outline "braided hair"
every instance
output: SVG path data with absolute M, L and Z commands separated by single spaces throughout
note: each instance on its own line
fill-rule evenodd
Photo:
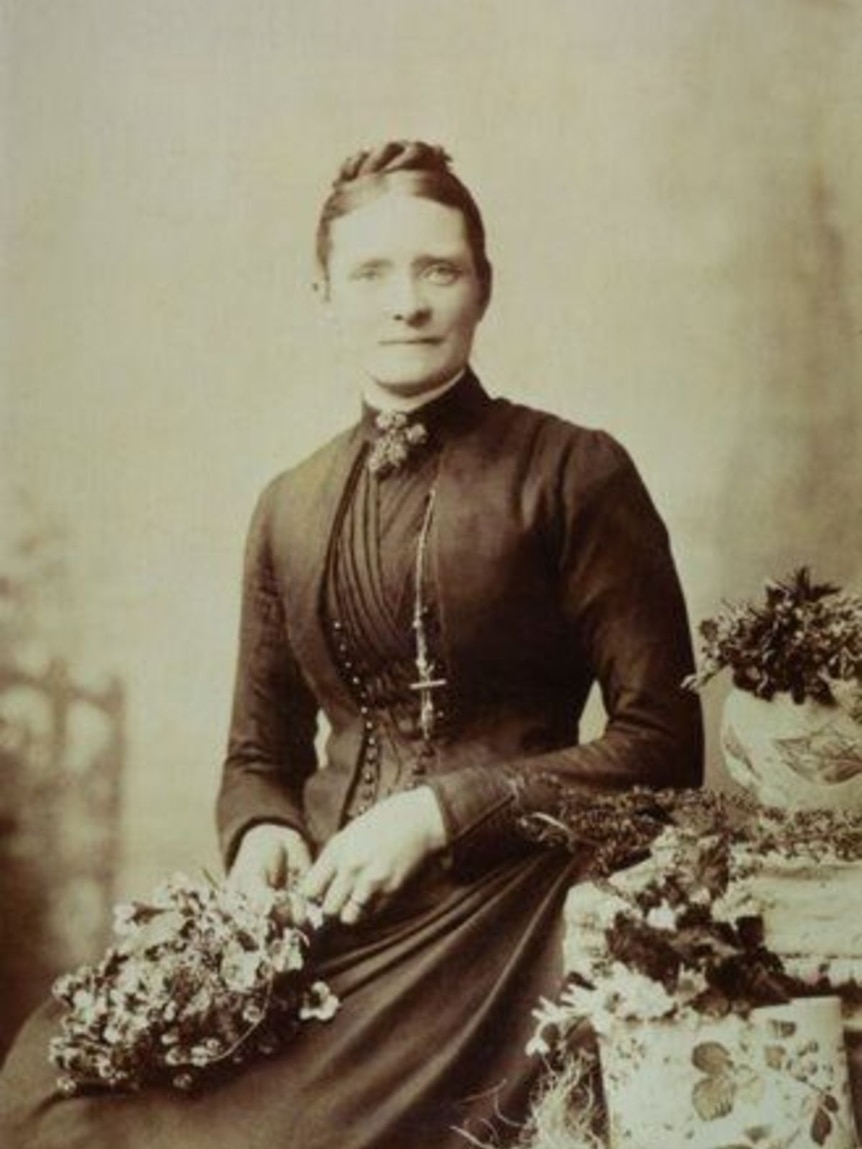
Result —
M 396 140 L 354 153 L 342 163 L 320 215 L 316 240 L 317 260 L 323 276 L 327 276 L 332 243 L 331 230 L 334 221 L 392 191 L 428 199 L 461 212 L 478 277 L 486 300 L 491 296 L 492 268 L 486 252 L 485 229 L 479 209 L 470 191 L 453 172 L 450 158 L 442 147 L 421 141 Z

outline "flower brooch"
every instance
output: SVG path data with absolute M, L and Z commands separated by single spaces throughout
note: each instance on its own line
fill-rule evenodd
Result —
M 382 478 L 403 466 L 414 450 L 428 441 L 428 431 L 420 422 L 410 422 L 407 415 L 402 412 L 384 411 L 377 414 L 374 424 L 380 433 L 374 442 L 368 458 L 368 467 L 371 473 L 378 477 Z

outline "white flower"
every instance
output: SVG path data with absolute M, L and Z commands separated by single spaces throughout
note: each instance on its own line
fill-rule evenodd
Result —
M 136 925 L 137 910 L 134 904 L 128 903 L 115 905 L 113 912 L 113 928 L 115 933 L 122 936 L 132 933 Z
M 551 1048 L 548 1042 L 542 1035 L 541 1031 L 537 1029 L 533 1036 L 528 1042 L 525 1048 L 527 1056 L 546 1056 L 551 1053 Z
M 665 873 L 668 865 L 672 864 L 681 846 L 683 836 L 681 830 L 675 826 L 669 826 L 653 842 L 651 848 L 651 859 L 657 872 Z
M 691 905 L 707 907 L 713 902 L 713 896 L 710 891 L 706 886 L 701 885 L 690 891 L 688 895 L 688 900 Z
M 295 890 L 287 892 L 287 904 L 292 921 L 315 930 L 321 927 L 325 917 L 321 903 L 307 898 Z
M 316 980 L 307 991 L 300 1006 L 299 1013 L 300 1020 L 316 1019 L 322 1021 L 330 1020 L 336 1013 L 340 1004 L 339 1000 L 324 982 Z
M 55 980 L 52 987 L 52 993 L 57 999 L 65 1000 L 74 993 L 75 985 L 75 977 L 71 974 L 65 974 Z
M 646 915 L 646 923 L 653 928 L 660 930 L 665 930 L 670 931 L 675 930 L 677 923 L 677 913 L 665 900 L 657 906 L 652 908 Z
M 236 992 L 243 992 L 254 988 L 258 981 L 258 977 L 262 962 L 262 958 L 259 952 L 246 950 L 237 943 L 232 943 L 225 952 L 220 963 L 220 971 L 226 986 Z
M 857 958 L 835 958 L 827 959 L 825 966 L 825 972 L 827 979 L 832 986 L 837 988 L 852 982 L 862 982 L 862 964 Z
M 715 921 L 720 922 L 735 923 L 739 918 L 761 916 L 767 907 L 765 899 L 753 892 L 750 884 L 743 881 L 729 883 L 728 888 L 712 903 L 712 916 Z
M 250 1002 L 244 1007 L 242 1016 L 244 1021 L 254 1026 L 258 1025 L 263 1019 L 265 1015 L 263 1007 L 258 1002 Z
M 211 1056 L 207 1048 L 202 1045 L 195 1045 L 190 1051 L 190 1060 L 192 1065 L 199 1067 L 203 1067 L 209 1064 L 211 1060 Z
M 678 1006 L 677 998 L 668 993 L 662 984 L 618 962 L 614 962 L 606 979 L 595 988 L 595 996 L 589 1016 L 595 1027 L 603 1032 L 616 1020 L 634 1019 L 646 1020 L 664 1017 L 673 1012 Z
M 570 1006 L 575 992 L 574 987 L 569 987 L 564 991 L 560 1003 L 544 998 L 540 999 L 540 1006 L 532 1012 L 539 1025 L 539 1029 L 551 1025 L 558 1026 L 568 1021 L 573 1011 Z
M 679 974 L 675 994 L 676 1001 L 682 1005 L 687 1005 L 708 989 L 708 983 L 703 973 L 683 966 Z
M 93 1009 L 97 1003 L 96 996 L 88 989 L 82 987 L 76 989 L 72 997 L 72 1008 L 78 1011 L 85 1012 Z
M 182 872 L 176 870 L 172 875 L 156 887 L 152 899 L 153 904 L 162 908 L 170 908 L 177 902 L 177 895 L 182 895 L 194 884 L 189 877 Z
M 295 931 L 290 931 L 285 935 L 277 939 L 269 945 L 269 957 L 276 972 L 281 973 L 303 969 L 304 961 L 301 935 Z
M 571 1027 L 586 1016 L 590 1016 L 595 1004 L 595 995 L 593 990 L 572 984 L 563 991 L 558 1003 L 541 997 L 539 1006 L 532 1014 L 537 1023 L 534 1033 L 526 1047 L 526 1054 L 531 1055 L 548 1055 L 553 1047 L 544 1032 L 549 1029 L 557 1030 L 560 1035 L 564 1035 Z
M 598 929 L 603 930 L 610 926 L 618 913 L 627 909 L 628 902 L 612 890 L 593 882 L 586 882 L 574 886 L 567 897 L 565 911 L 566 922 L 572 927 L 578 929 Z

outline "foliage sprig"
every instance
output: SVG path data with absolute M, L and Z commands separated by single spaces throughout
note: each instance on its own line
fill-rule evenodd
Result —
M 815 583 L 807 567 L 800 567 L 786 579 L 767 582 L 763 603 L 726 604 L 718 614 L 701 622 L 702 658 L 700 669 L 685 682 L 689 688 L 699 689 L 724 668 L 730 670 L 735 687 L 768 701 L 780 692 L 788 692 L 797 703 L 810 699 L 826 704 L 836 703 L 836 683 L 862 681 L 862 597 L 844 592 L 830 583 Z

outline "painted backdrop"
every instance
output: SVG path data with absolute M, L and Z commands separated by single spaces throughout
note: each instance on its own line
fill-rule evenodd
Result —
M 229 707 L 243 533 L 256 493 L 268 478 L 353 418 L 355 381 L 333 352 L 310 287 L 315 214 L 343 154 L 393 135 L 444 142 L 484 208 L 497 275 L 495 300 L 480 337 L 475 364 L 489 389 L 610 430 L 630 448 L 670 526 L 694 618 L 805 561 L 821 576 L 862 584 L 862 455 L 860 443 L 862 305 L 862 5 L 824 0 L 332 0 L 7 0 L 2 5 L 3 143 L 4 491 L 22 493 L 64 531 L 64 588 L 53 604 L 52 642 L 90 679 L 123 678 L 127 719 L 119 892 L 140 895 L 169 870 L 214 862 L 212 809 Z M 709 701 L 712 741 L 719 687 Z

